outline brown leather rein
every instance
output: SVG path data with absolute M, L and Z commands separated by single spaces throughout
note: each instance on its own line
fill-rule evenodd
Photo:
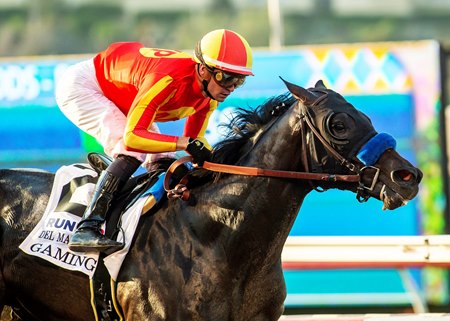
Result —
M 338 181 L 353 182 L 358 182 L 360 179 L 359 175 L 341 175 L 321 173 L 298 172 L 279 170 L 266 169 L 255 167 L 251 167 L 231 165 L 221 164 L 209 162 L 205 162 L 202 168 L 212 171 L 225 173 L 232 174 L 254 176 L 272 177 L 293 179 L 316 180 L 332 182 Z
M 240 166 L 223 164 L 209 162 L 205 162 L 201 168 L 211 171 L 230 174 L 252 176 L 293 179 L 314 180 L 332 182 L 340 181 L 347 182 L 360 182 L 360 175 L 341 175 L 322 173 L 298 172 L 278 170 L 266 169 L 255 167 Z M 189 192 L 186 186 L 187 181 L 186 177 L 181 180 L 179 184 L 176 185 L 174 189 L 170 189 L 170 183 L 171 177 L 175 170 L 181 165 L 192 161 L 192 156 L 185 156 L 173 162 L 168 169 L 164 179 L 164 186 L 169 198 L 180 198 L 186 201 L 189 197 Z

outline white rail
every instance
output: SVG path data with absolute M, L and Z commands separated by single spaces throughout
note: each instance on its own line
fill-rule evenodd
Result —
M 352 269 L 375 268 L 394 268 L 399 270 L 405 290 L 409 294 L 410 300 L 415 312 L 424 313 L 428 311 L 426 302 L 417 285 L 409 272 L 409 268 L 431 266 L 450 267 L 450 235 L 433 235 L 431 236 L 327 236 L 289 237 L 285 245 L 282 255 L 283 268 L 287 270 L 328 269 Z

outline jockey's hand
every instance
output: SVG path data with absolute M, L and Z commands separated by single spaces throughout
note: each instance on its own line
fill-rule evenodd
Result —
M 211 151 L 206 147 L 204 145 L 200 140 L 190 138 L 186 150 L 193 158 L 193 163 L 198 165 L 201 166 L 203 165 L 205 161 L 209 161 L 211 158 Z

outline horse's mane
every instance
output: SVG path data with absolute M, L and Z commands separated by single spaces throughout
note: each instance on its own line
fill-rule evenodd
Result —
M 251 147 L 250 139 L 260 130 L 274 118 L 285 112 L 296 100 L 289 92 L 268 99 L 262 104 L 254 108 L 244 108 L 240 107 L 236 108 L 228 124 L 221 124 L 218 126 L 226 128 L 225 138 L 214 146 L 211 161 L 217 163 L 234 165 Z M 213 179 L 218 179 L 222 174 L 216 173 L 201 169 L 196 169 L 190 175 L 194 177 L 195 185 L 204 183 Z M 152 169 L 156 171 L 167 170 L 169 166 L 174 160 L 172 159 L 161 159 L 152 165 Z
M 270 98 L 256 108 L 237 108 L 233 114 L 233 116 L 228 124 L 222 124 L 219 126 L 227 128 L 225 138 L 214 146 L 213 151 L 213 162 L 227 164 L 235 164 L 246 151 L 250 148 L 249 144 L 250 138 L 254 136 L 260 129 L 274 118 L 283 113 L 297 100 L 289 93 Z

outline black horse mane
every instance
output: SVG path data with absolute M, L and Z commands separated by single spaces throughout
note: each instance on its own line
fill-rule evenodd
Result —
M 259 130 L 273 119 L 286 111 L 296 100 L 289 92 L 284 94 L 270 98 L 261 105 L 253 109 L 249 108 L 237 108 L 233 115 L 233 117 L 228 124 L 221 124 L 220 127 L 225 127 L 227 133 L 224 139 L 215 145 L 213 149 L 213 162 L 225 164 L 235 164 L 246 151 L 250 148 L 249 144 L 250 138 L 254 136 Z
M 284 113 L 296 100 L 289 91 L 278 96 L 271 97 L 262 104 L 254 108 L 244 108 L 240 107 L 236 108 L 228 124 L 220 124 L 220 126 L 226 128 L 226 133 L 225 138 L 214 146 L 211 161 L 217 163 L 234 165 L 251 147 L 250 139 L 261 129 L 273 119 Z M 222 175 L 219 173 L 214 173 L 200 168 L 193 171 L 191 175 L 195 182 L 190 181 L 191 185 L 197 185 L 202 184 L 213 179 L 217 179 Z M 152 171 L 158 172 L 167 170 L 174 159 L 159 159 L 152 167 Z

